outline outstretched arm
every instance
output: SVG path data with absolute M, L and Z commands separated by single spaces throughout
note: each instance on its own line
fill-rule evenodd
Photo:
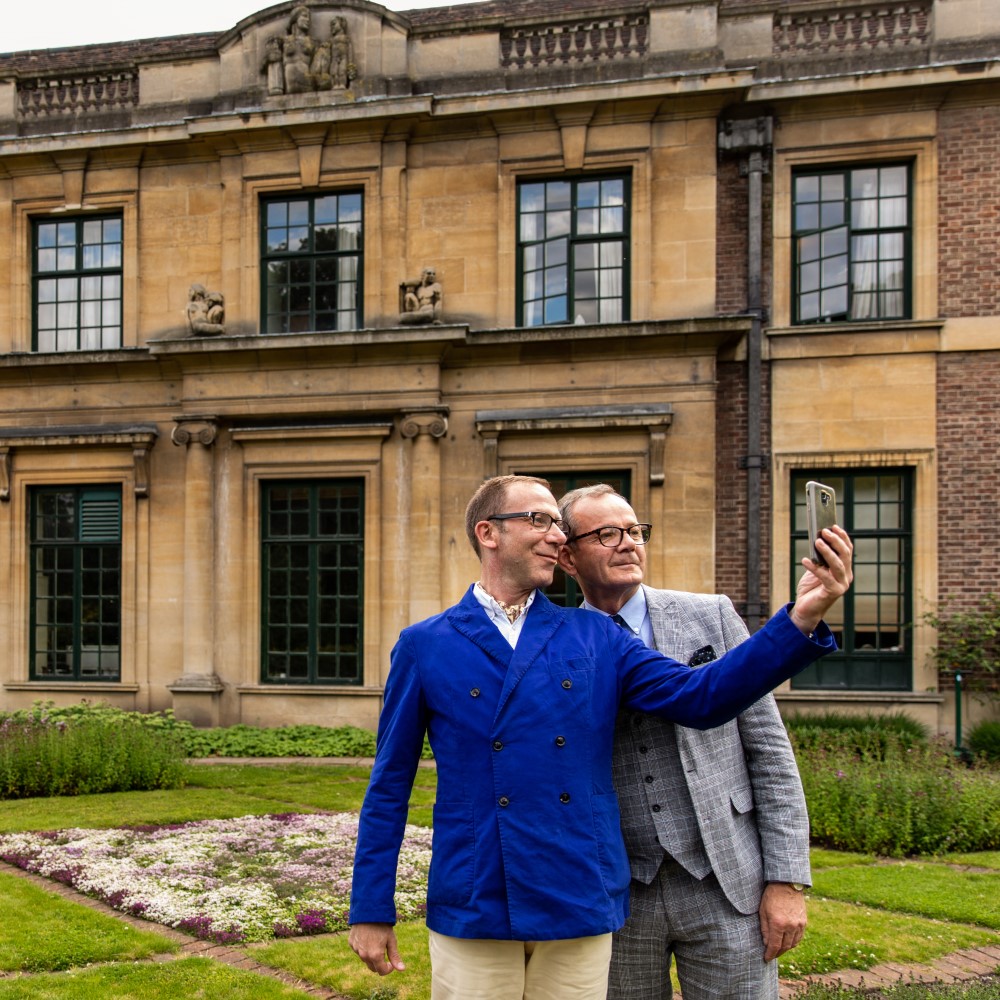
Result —
M 853 545 L 845 530 L 836 525 L 823 531 L 816 543 L 817 549 L 826 561 L 827 566 L 822 566 L 805 557 L 801 561 L 807 570 L 798 584 L 795 602 L 789 613 L 796 626 L 805 634 L 813 632 L 835 601 L 847 591 L 853 579 L 852 561 Z

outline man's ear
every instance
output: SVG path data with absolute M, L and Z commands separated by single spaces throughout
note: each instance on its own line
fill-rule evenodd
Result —
M 560 548 L 558 556 L 558 562 L 561 569 L 568 575 L 575 579 L 578 579 L 578 572 L 576 568 L 572 548 L 567 544 L 563 544 Z
M 486 520 L 477 522 L 475 526 L 474 531 L 481 549 L 495 549 L 498 544 L 497 540 L 498 528 L 492 521 Z

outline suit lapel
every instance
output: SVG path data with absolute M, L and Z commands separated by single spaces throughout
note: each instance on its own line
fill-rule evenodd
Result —
M 564 621 L 560 611 L 541 592 L 537 592 L 519 636 L 516 648 L 512 648 L 475 597 L 471 587 L 462 600 L 447 613 L 448 620 L 456 630 L 472 642 L 505 670 L 504 680 L 496 711 L 498 716 L 527 671 L 544 651 L 551 638 Z
M 532 665 L 544 651 L 555 633 L 563 622 L 563 618 L 559 611 L 541 592 L 537 591 L 510 660 L 497 710 L 497 717 L 513 693 L 517 685 Z
M 487 654 L 492 659 L 505 668 L 509 665 L 513 652 L 512 648 L 491 620 L 474 595 L 471 586 L 461 601 L 447 613 L 448 620 L 459 632 Z
M 673 595 L 665 591 L 656 591 L 644 586 L 644 590 L 653 631 L 655 645 L 658 650 L 684 662 L 683 656 L 686 644 L 680 609 Z

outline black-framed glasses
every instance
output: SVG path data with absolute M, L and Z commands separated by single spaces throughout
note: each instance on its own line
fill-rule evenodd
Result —
M 541 532 L 548 532 L 553 525 L 565 534 L 567 526 L 566 522 L 545 512 L 529 511 L 500 514 L 489 517 L 486 520 L 504 520 L 522 518 L 530 520 L 532 527 Z
M 604 526 L 575 536 L 567 539 L 567 543 L 571 543 L 592 535 L 596 536 L 602 546 L 614 548 L 620 545 L 626 533 L 636 545 L 642 545 L 647 543 L 651 535 L 652 525 L 647 523 L 637 523 L 627 528 L 612 526 Z

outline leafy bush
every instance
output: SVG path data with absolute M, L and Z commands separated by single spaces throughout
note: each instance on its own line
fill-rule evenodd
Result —
M 966 740 L 968 749 L 976 756 L 995 762 L 1000 762 L 1000 721 L 982 721 L 970 731 Z
M 1000 691 L 1000 594 L 987 594 L 979 600 L 978 606 L 973 609 L 964 608 L 956 601 L 944 602 L 940 614 L 926 613 L 923 620 L 937 630 L 937 642 L 931 656 L 939 671 L 947 677 L 961 672 L 965 689 L 979 695 L 981 700 L 996 697 Z
M 924 747 L 908 746 L 900 737 L 884 735 L 859 751 L 856 734 L 828 732 L 826 744 L 800 743 L 794 728 L 790 733 L 804 787 L 814 844 L 841 850 L 870 852 L 887 856 L 932 855 L 950 851 L 980 851 L 1000 848 L 1000 772 L 982 764 L 970 767 L 956 759 L 949 746 L 937 741 Z
M 374 757 L 377 736 L 372 731 L 348 725 L 337 728 L 303 725 L 266 728 L 243 725 L 200 729 L 185 721 L 176 719 L 172 710 L 151 713 L 129 712 L 104 703 L 92 704 L 84 701 L 76 705 L 58 707 L 50 702 L 35 704 L 31 710 L 23 710 L 5 715 L 0 712 L 0 722 L 5 718 L 20 720 L 45 718 L 58 722 L 74 723 L 83 720 L 99 720 L 109 725 L 131 723 L 152 731 L 168 734 L 180 742 L 185 756 L 194 757 Z M 425 739 L 423 758 L 430 759 L 432 754 Z
M 183 736 L 190 757 L 222 756 L 227 757 L 272 757 L 295 756 L 324 757 L 374 757 L 376 737 L 373 732 L 352 726 L 333 728 L 310 725 L 300 725 L 271 728 L 263 728 L 244 725 L 207 729 L 192 729 Z
M 927 746 L 929 735 L 927 727 L 903 712 L 878 715 L 871 713 L 860 715 L 830 712 L 816 715 L 794 715 L 784 720 L 786 727 L 795 737 L 796 745 L 802 748 L 820 749 L 832 744 L 841 747 L 853 747 L 856 752 L 867 759 L 884 759 L 889 747 L 901 745 L 905 748 Z
M 52 718 L 40 711 L 8 717 L 0 721 L 0 800 L 39 796 L 91 794 L 103 792 L 180 787 L 183 783 L 184 748 L 170 733 L 158 733 L 131 720 L 80 717 L 69 720 Z

